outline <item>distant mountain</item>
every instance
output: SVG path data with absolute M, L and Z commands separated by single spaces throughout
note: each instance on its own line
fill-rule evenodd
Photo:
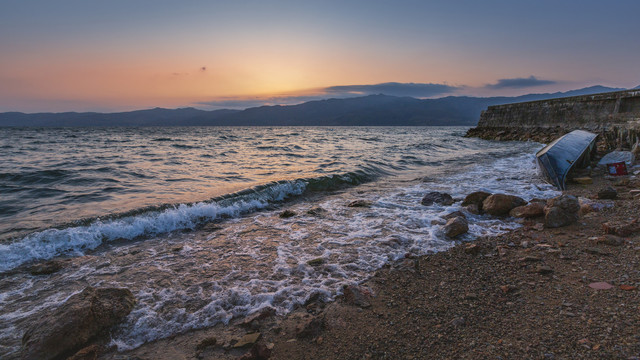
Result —
M 141 126 L 409 126 L 476 125 L 481 111 L 492 105 L 539 100 L 625 90 L 600 86 L 594 86 L 586 88 L 564 92 L 541 94 L 531 94 L 515 97 L 490 97 L 486 98 L 458 96 L 422 100 L 409 97 L 399 97 L 380 94 L 353 98 L 312 101 L 296 105 L 284 106 L 265 106 L 250 108 L 243 110 L 225 110 L 205 111 L 192 108 L 172 109 L 159 108 L 119 113 L 78 113 L 74 112 L 60 113 L 44 113 L 28 114 L 16 112 L 0 113 L 0 126 L 61 127 L 124 126 L 130 127 Z

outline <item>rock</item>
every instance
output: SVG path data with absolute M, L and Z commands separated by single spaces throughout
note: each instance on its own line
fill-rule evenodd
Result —
M 622 284 L 622 285 L 619 286 L 620 289 L 626 291 L 630 291 L 635 290 L 638 288 L 635 286 Z
M 289 210 L 282 211 L 279 215 L 280 218 L 290 218 L 296 215 L 297 214 L 293 211 Z
M 525 256 L 525 257 L 521 259 L 521 261 L 526 262 L 538 262 L 542 260 L 541 258 L 534 256 L 528 255 L 530 256 Z
M 607 222 L 602 224 L 603 229 L 606 234 L 610 234 L 619 236 L 623 237 L 627 237 L 631 235 L 636 232 L 640 232 L 640 218 L 637 219 L 630 222 L 622 223 L 624 222 Z
M 276 309 L 272 307 L 265 307 L 249 316 L 244 319 L 240 325 L 246 327 L 252 327 L 254 323 L 256 323 L 261 320 L 268 318 L 276 314 Z
M 600 190 L 597 195 L 598 199 L 616 199 L 617 197 L 617 190 L 610 186 L 609 186 Z
M 553 273 L 553 269 L 551 267 L 544 265 L 539 265 L 537 269 L 537 273 L 542 274 L 548 274 Z
M 477 255 L 480 251 L 480 247 L 476 244 L 470 244 L 466 246 L 465 245 L 464 251 L 465 253 L 473 255 Z
M 482 213 L 481 206 L 483 204 L 473 204 L 465 206 L 465 209 L 470 213 L 478 215 Z
M 217 338 L 215 337 L 208 337 L 199 342 L 196 347 L 196 350 L 200 352 L 209 347 L 212 347 L 217 345 Z
M 324 264 L 325 260 L 324 258 L 316 258 L 307 261 L 307 264 L 311 266 L 318 266 Z
M 518 290 L 518 287 L 513 285 L 504 285 L 500 286 L 501 291 L 505 294 L 512 293 Z
M 550 200 L 544 210 L 545 218 L 544 227 L 553 228 L 567 226 L 577 221 L 579 217 L 580 204 L 577 198 L 571 195 L 562 195 Z
M 371 207 L 372 203 L 370 201 L 362 200 L 356 200 L 351 202 L 346 206 L 351 207 Z
M 596 244 L 600 244 L 612 246 L 619 246 L 623 245 L 625 240 L 623 238 L 613 235 L 603 235 L 605 236 L 600 236 L 594 239 Z
M 72 296 L 62 305 L 41 321 L 35 326 L 27 330 L 22 339 L 22 359 L 40 359 L 47 360 L 67 356 L 83 346 L 95 336 L 119 322 L 130 313 L 136 302 L 134 296 L 128 289 L 110 288 L 99 288 L 87 287 L 80 293 Z
M 33 275 L 37 276 L 38 275 L 48 275 L 56 272 L 60 270 L 64 267 L 62 261 L 55 260 L 51 260 L 43 263 L 36 264 L 30 267 L 29 272 Z
M 533 202 L 526 205 L 516 207 L 512 209 L 509 213 L 510 216 L 520 218 L 532 218 L 542 216 L 544 215 L 544 209 L 545 205 L 539 202 Z
M 460 318 L 453 319 L 450 323 L 453 327 L 458 327 L 463 326 L 466 324 L 466 320 L 464 318 L 460 317 Z
M 455 211 L 443 216 L 443 219 L 448 220 L 449 220 L 456 217 L 461 217 L 466 219 L 466 215 L 460 211 Z
M 489 194 L 491 193 L 481 191 L 477 191 L 470 194 L 466 196 L 462 203 L 462 206 L 465 206 L 476 205 L 479 212 L 483 211 L 482 210 L 482 204 L 485 199 L 492 194 Z
M 313 318 L 301 320 L 303 321 L 296 327 L 296 338 L 312 338 L 316 336 L 323 330 L 325 326 L 325 322 L 323 317 L 311 317 Z
M 606 282 L 594 282 L 587 285 L 591 288 L 598 290 L 608 290 L 614 287 L 610 284 Z
M 422 198 L 421 203 L 422 205 L 429 206 L 435 204 L 439 204 L 447 206 L 453 204 L 454 201 L 450 194 L 443 193 L 434 191 L 428 193 Z
M 478 300 L 479 298 L 477 294 L 473 293 L 468 293 L 464 295 L 464 300 Z
M 269 359 L 272 353 L 272 346 L 270 349 L 268 345 L 257 343 L 252 346 L 249 352 L 248 352 L 238 359 L 241 360 L 265 360 Z
M 306 211 L 306 213 L 313 216 L 317 216 L 321 215 L 326 212 L 326 210 L 320 207 L 314 207 L 310 209 Z
M 462 217 L 456 217 L 451 219 L 444 225 L 443 230 L 446 236 L 450 238 L 453 238 L 460 235 L 468 232 L 468 223 L 466 219 Z
M 68 360 L 96 360 L 102 349 L 99 345 L 94 344 L 86 347 L 80 350 L 72 356 L 67 359 Z
M 608 252 L 600 249 L 596 247 L 589 247 L 591 248 L 586 248 L 584 251 L 587 253 L 595 255 L 606 256 L 608 256 L 612 254 Z
M 494 194 L 489 196 L 483 201 L 482 206 L 482 211 L 491 215 L 497 216 L 506 215 L 514 208 L 521 206 L 526 204 L 526 201 L 519 197 L 511 195 L 501 194 Z
M 573 182 L 580 184 L 584 184 L 584 185 L 593 183 L 593 179 L 591 177 L 585 176 L 586 177 L 581 177 L 573 178 Z
M 261 332 L 257 332 L 255 333 L 245 334 L 237 343 L 233 345 L 233 348 L 241 348 L 251 346 L 257 342 L 261 336 Z
M 347 304 L 354 305 L 363 308 L 367 308 L 371 306 L 369 301 L 372 297 L 372 291 L 368 288 L 360 286 L 352 285 L 344 288 L 343 294 L 344 298 L 344 302 Z

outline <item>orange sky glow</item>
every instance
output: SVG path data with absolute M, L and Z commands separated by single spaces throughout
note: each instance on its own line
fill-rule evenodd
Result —
M 628 88 L 640 85 L 639 49 L 621 45 L 625 40 L 624 30 L 636 25 L 621 12 L 608 12 L 593 2 L 582 2 L 582 10 L 545 1 L 538 4 L 515 5 L 499 1 L 466 4 L 468 12 L 461 13 L 446 2 L 425 3 L 412 1 L 384 4 L 355 1 L 343 3 L 330 1 L 311 5 L 278 0 L 270 5 L 252 1 L 186 2 L 183 8 L 161 0 L 149 8 L 138 2 L 130 6 L 120 1 L 100 5 L 63 1 L 55 6 L 43 1 L 4 3 L 0 9 L 0 111 L 114 111 L 156 107 L 206 107 L 206 102 L 225 101 L 230 105 L 235 101 L 264 99 L 265 105 L 296 97 L 322 97 L 325 88 L 342 85 L 369 85 L 389 82 L 439 84 L 455 87 L 455 91 L 437 95 L 516 95 L 535 92 L 563 91 L 596 84 Z M 501 79 L 528 79 L 541 80 L 528 86 L 506 88 L 488 87 Z M 633 2 L 623 2 L 631 10 L 640 6 Z M 549 7 L 554 7 L 556 13 L 549 15 Z

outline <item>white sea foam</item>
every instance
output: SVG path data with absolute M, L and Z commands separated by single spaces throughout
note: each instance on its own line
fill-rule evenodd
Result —
M 82 255 L 88 250 L 93 250 L 105 242 L 123 239 L 132 239 L 142 236 L 150 236 L 177 230 L 194 228 L 205 220 L 209 221 L 224 217 L 236 217 L 241 214 L 263 208 L 274 202 L 281 201 L 289 196 L 302 194 L 306 186 L 304 181 L 277 183 L 255 194 L 254 198 L 246 199 L 242 197 L 228 205 L 221 205 L 215 202 L 201 202 L 189 205 L 181 204 L 163 211 L 146 213 L 139 215 L 104 221 L 99 219 L 86 226 L 71 227 L 63 229 L 50 229 L 40 232 L 31 234 L 20 240 L 9 244 L 0 244 L 0 272 L 9 270 L 29 261 L 47 259 L 62 255 Z
M 224 230 L 211 233 L 194 233 L 156 236 L 153 241 L 131 243 L 117 248 L 100 257 L 87 257 L 75 268 L 63 270 L 65 278 L 93 285 L 102 284 L 131 288 L 139 302 L 114 334 L 112 344 L 122 350 L 133 349 L 145 343 L 187 331 L 228 322 L 270 306 L 283 315 L 315 295 L 327 301 L 341 293 L 343 286 L 364 281 L 375 271 L 386 264 L 402 259 L 407 253 L 418 255 L 447 250 L 456 243 L 445 238 L 441 230 L 442 217 L 452 211 L 460 210 L 459 203 L 449 206 L 422 206 L 419 199 L 428 191 L 445 191 L 460 199 L 470 192 L 481 190 L 514 194 L 526 199 L 552 197 L 559 193 L 538 180 L 532 155 L 525 155 L 469 167 L 464 172 L 445 177 L 433 182 L 422 182 L 408 186 L 402 182 L 380 189 L 378 184 L 365 185 L 337 196 L 329 196 L 319 203 L 298 203 L 292 206 L 298 216 L 283 220 L 277 216 L 280 210 L 261 212 L 250 217 L 236 218 L 223 224 Z M 225 206 L 218 204 L 198 204 L 170 209 L 172 213 L 145 220 L 145 235 L 168 231 L 201 217 L 233 216 L 266 206 L 271 200 L 304 191 L 302 187 L 286 188 L 274 196 Z M 519 226 L 515 221 L 468 214 L 470 221 L 470 233 L 462 237 L 462 241 L 472 241 L 476 236 L 497 234 Z M 350 208 L 346 206 L 350 199 L 363 199 L 371 202 L 371 208 Z M 133 226 L 140 217 L 109 226 L 118 238 L 127 230 L 117 231 L 118 226 Z M 32 307 L 13 314 L 11 321 L 31 314 Z M 325 210 L 318 216 L 310 216 L 305 211 L 317 206 Z M 307 261 L 322 258 L 322 265 L 310 265 Z M 173 250 L 179 242 L 181 250 Z M 83 252 L 86 248 L 73 251 Z

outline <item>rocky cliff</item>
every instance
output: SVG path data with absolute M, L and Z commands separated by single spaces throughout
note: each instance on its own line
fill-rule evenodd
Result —
M 640 139 L 640 89 L 597 94 L 491 106 L 482 112 L 477 127 L 469 130 L 466 136 L 498 140 L 531 140 L 547 143 L 559 136 L 576 129 L 581 129 L 601 134 L 598 146 L 602 149 L 623 148 L 630 148 Z

